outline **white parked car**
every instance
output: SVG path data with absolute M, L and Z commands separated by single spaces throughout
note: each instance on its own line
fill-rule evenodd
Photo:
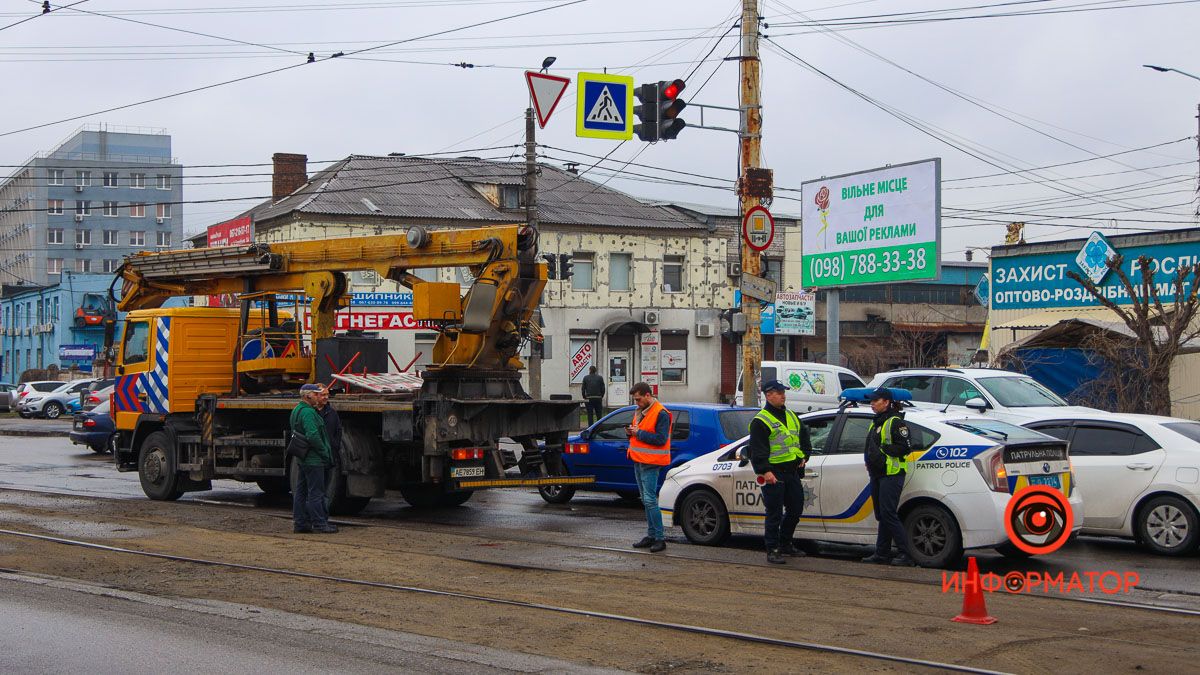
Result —
M 973 412 L 1017 424 L 1057 414 L 1096 413 L 1097 409 L 1070 405 L 1048 388 L 1027 375 L 998 369 L 974 368 L 935 368 L 931 369 L 903 369 L 877 374 L 868 386 L 906 389 L 912 393 L 914 406 L 920 407 Z
M 44 416 L 49 419 L 58 419 L 68 408 L 68 404 L 72 401 L 77 401 L 79 397 L 79 392 L 85 390 L 93 380 L 87 379 L 62 383 L 56 388 L 49 392 L 39 391 L 33 391 L 21 398 L 18 407 L 18 413 L 23 417 Z
M 1066 492 L 1073 510 L 1082 508 L 1079 491 L 1074 490 L 1066 444 L 1055 438 L 997 420 L 951 412 L 910 408 L 906 413 L 916 460 L 901 495 L 900 514 L 912 542 L 913 558 L 924 567 L 944 567 L 959 562 L 964 549 L 994 548 L 1007 555 L 1023 555 L 1009 543 L 1003 517 L 1013 491 L 1030 483 L 1050 485 Z M 813 448 L 805 476 L 805 509 L 795 537 L 801 539 L 872 545 L 878 532 L 863 455 L 873 415 L 868 407 L 852 406 L 800 415 L 810 431 Z M 765 516 L 760 489 L 750 463 L 739 458 L 747 437 L 670 470 L 659 495 L 663 511 L 693 544 L 718 545 L 732 533 L 762 535 Z M 1034 463 L 1013 461 L 1013 451 L 1034 451 L 1040 458 Z
M 839 396 L 844 390 L 864 387 L 863 380 L 853 371 L 843 367 L 813 362 L 777 361 L 762 361 L 760 373 L 760 383 L 777 379 L 788 385 L 791 389 L 786 392 L 788 409 L 798 412 L 803 412 L 833 408 L 837 407 Z M 742 375 L 739 371 L 735 405 L 743 405 Z
M 62 386 L 65 383 L 61 381 L 33 381 L 23 383 L 18 385 L 16 390 L 10 396 L 12 397 L 10 404 L 12 410 L 17 410 L 21 417 L 26 418 L 31 416 L 20 411 L 20 405 L 23 400 L 30 396 L 40 396 L 51 392 Z
M 1024 424 L 1030 428 L 1068 441 L 1074 470 L 1083 499 L 1082 521 L 1084 533 L 1135 538 L 1153 552 L 1168 555 L 1182 555 L 1195 550 L 1200 543 L 1200 423 L 1177 418 L 1117 413 L 1090 413 L 1053 416 Z

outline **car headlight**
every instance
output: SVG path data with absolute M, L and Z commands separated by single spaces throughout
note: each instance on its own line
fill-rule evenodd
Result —
M 34 403 L 38 402 L 42 400 L 42 397 L 34 397 L 25 399 L 26 404 L 27 403 Z

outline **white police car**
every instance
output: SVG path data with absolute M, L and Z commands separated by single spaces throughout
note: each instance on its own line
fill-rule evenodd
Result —
M 1032 483 L 1053 486 L 1068 495 L 1072 512 L 1082 513 L 1082 500 L 1074 486 L 1065 442 L 1058 439 L 1001 421 L 974 415 L 909 408 L 904 415 L 912 437 L 914 468 L 906 480 L 900 506 L 901 517 L 913 544 L 913 558 L 924 567 L 943 567 L 957 563 L 964 549 L 992 547 L 1007 555 L 1025 555 L 1010 544 L 1004 520 L 1006 508 L 1013 492 Z M 810 432 L 813 449 L 804 479 L 806 507 L 795 536 L 802 539 L 873 545 L 877 530 L 863 453 L 873 415 L 868 407 L 858 405 L 872 389 L 845 390 L 841 408 L 800 415 Z M 741 453 L 749 441 L 746 437 L 670 470 L 658 497 L 665 515 L 682 528 L 691 543 L 717 546 L 732 533 L 762 535 L 765 516 L 756 475 Z M 898 401 L 909 399 L 909 391 L 892 389 Z M 1081 518 L 1075 518 L 1071 530 L 1079 530 Z

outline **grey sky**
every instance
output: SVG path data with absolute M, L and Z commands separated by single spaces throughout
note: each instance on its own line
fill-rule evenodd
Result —
M 305 152 L 313 161 L 338 159 L 349 154 L 421 153 L 501 147 L 466 154 L 508 158 L 521 140 L 526 93 L 522 71 L 556 55 L 555 73 L 573 76 L 579 68 L 633 74 L 639 82 L 686 76 L 733 22 L 737 0 L 590 0 L 576 5 L 363 54 L 373 60 L 339 58 L 97 117 L 0 137 L 3 164 L 15 164 L 61 141 L 83 122 L 164 127 L 172 134 L 175 154 L 185 165 L 267 163 L 274 152 Z M 1082 150 L 1019 127 L 810 27 L 781 24 L 987 4 L 997 0 L 766 0 L 763 7 L 772 40 L 851 87 L 1023 168 L 1072 161 L 1196 135 L 1200 81 L 1143 69 L 1142 63 L 1157 63 L 1200 74 L 1200 2 L 1121 10 L 894 26 L 837 33 L 929 79 L 1008 110 L 1004 113 Z M 549 0 L 357 0 L 320 4 L 313 0 L 175 0 L 89 0 L 78 8 L 300 52 L 293 54 L 63 10 L 0 32 L 0 58 L 9 74 L 9 104 L 0 109 L 0 133 L 298 63 L 309 50 L 322 57 L 562 3 Z M 779 187 L 799 188 L 803 180 L 936 156 L 943 157 L 944 180 L 1001 171 L 934 140 L 789 60 L 764 41 L 764 150 Z M 1004 221 L 1020 213 L 1064 215 L 1147 209 L 1067 221 L 1081 229 L 1031 227 L 1026 234 L 1043 239 L 1086 235 L 1092 225 L 1158 228 L 1194 223 L 1197 149 L 1194 141 L 1038 172 L 1045 178 L 1073 177 L 1170 164 L 1177 166 L 1062 182 L 1059 189 L 1081 194 L 1129 186 L 1130 192 L 1075 201 L 1076 209 L 1062 206 L 1072 196 L 1018 176 L 944 183 L 944 206 L 980 210 L 979 217 Z M 612 153 L 614 159 L 659 167 L 733 179 L 737 170 L 734 134 L 687 128 L 677 140 L 648 147 L 634 139 Z M 185 183 L 185 200 L 257 196 L 270 193 L 266 167 L 185 170 L 185 175 L 243 174 L 193 179 Z M 725 62 L 700 94 L 699 86 L 736 44 L 734 29 L 690 80 L 685 100 L 736 106 L 737 63 Z M 538 141 L 557 148 L 602 156 L 617 142 L 574 137 L 574 86 Z M 733 206 L 729 191 L 610 178 L 608 185 L 642 196 Z M 1004 224 L 945 218 L 945 257 L 961 258 L 964 247 L 1000 243 Z M 185 205 L 186 233 L 233 215 L 255 202 Z M 949 12 L 945 16 L 1077 6 L 1137 5 L 1155 0 L 1049 0 L 1012 7 Z M 37 4 L 10 0 L 0 5 L 0 27 L 37 11 Z M 705 114 L 708 125 L 737 127 L 734 113 Z M 621 164 L 605 164 L 587 175 L 603 181 Z M 800 203 L 777 199 L 775 210 L 799 213 Z M 695 179 L 631 166 L 628 170 L 690 181 Z M 585 160 L 563 151 L 545 150 L 551 157 Z M 682 117 L 698 123 L 694 107 Z M 475 63 L 470 70 L 444 64 Z

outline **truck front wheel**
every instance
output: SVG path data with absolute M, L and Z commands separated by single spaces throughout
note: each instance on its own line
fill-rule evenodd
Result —
M 140 446 L 138 462 L 138 472 L 141 485 L 146 496 L 154 500 L 169 501 L 178 499 L 183 493 L 180 484 L 179 476 L 175 469 L 175 452 L 167 434 L 161 431 L 152 433 L 145 438 Z

